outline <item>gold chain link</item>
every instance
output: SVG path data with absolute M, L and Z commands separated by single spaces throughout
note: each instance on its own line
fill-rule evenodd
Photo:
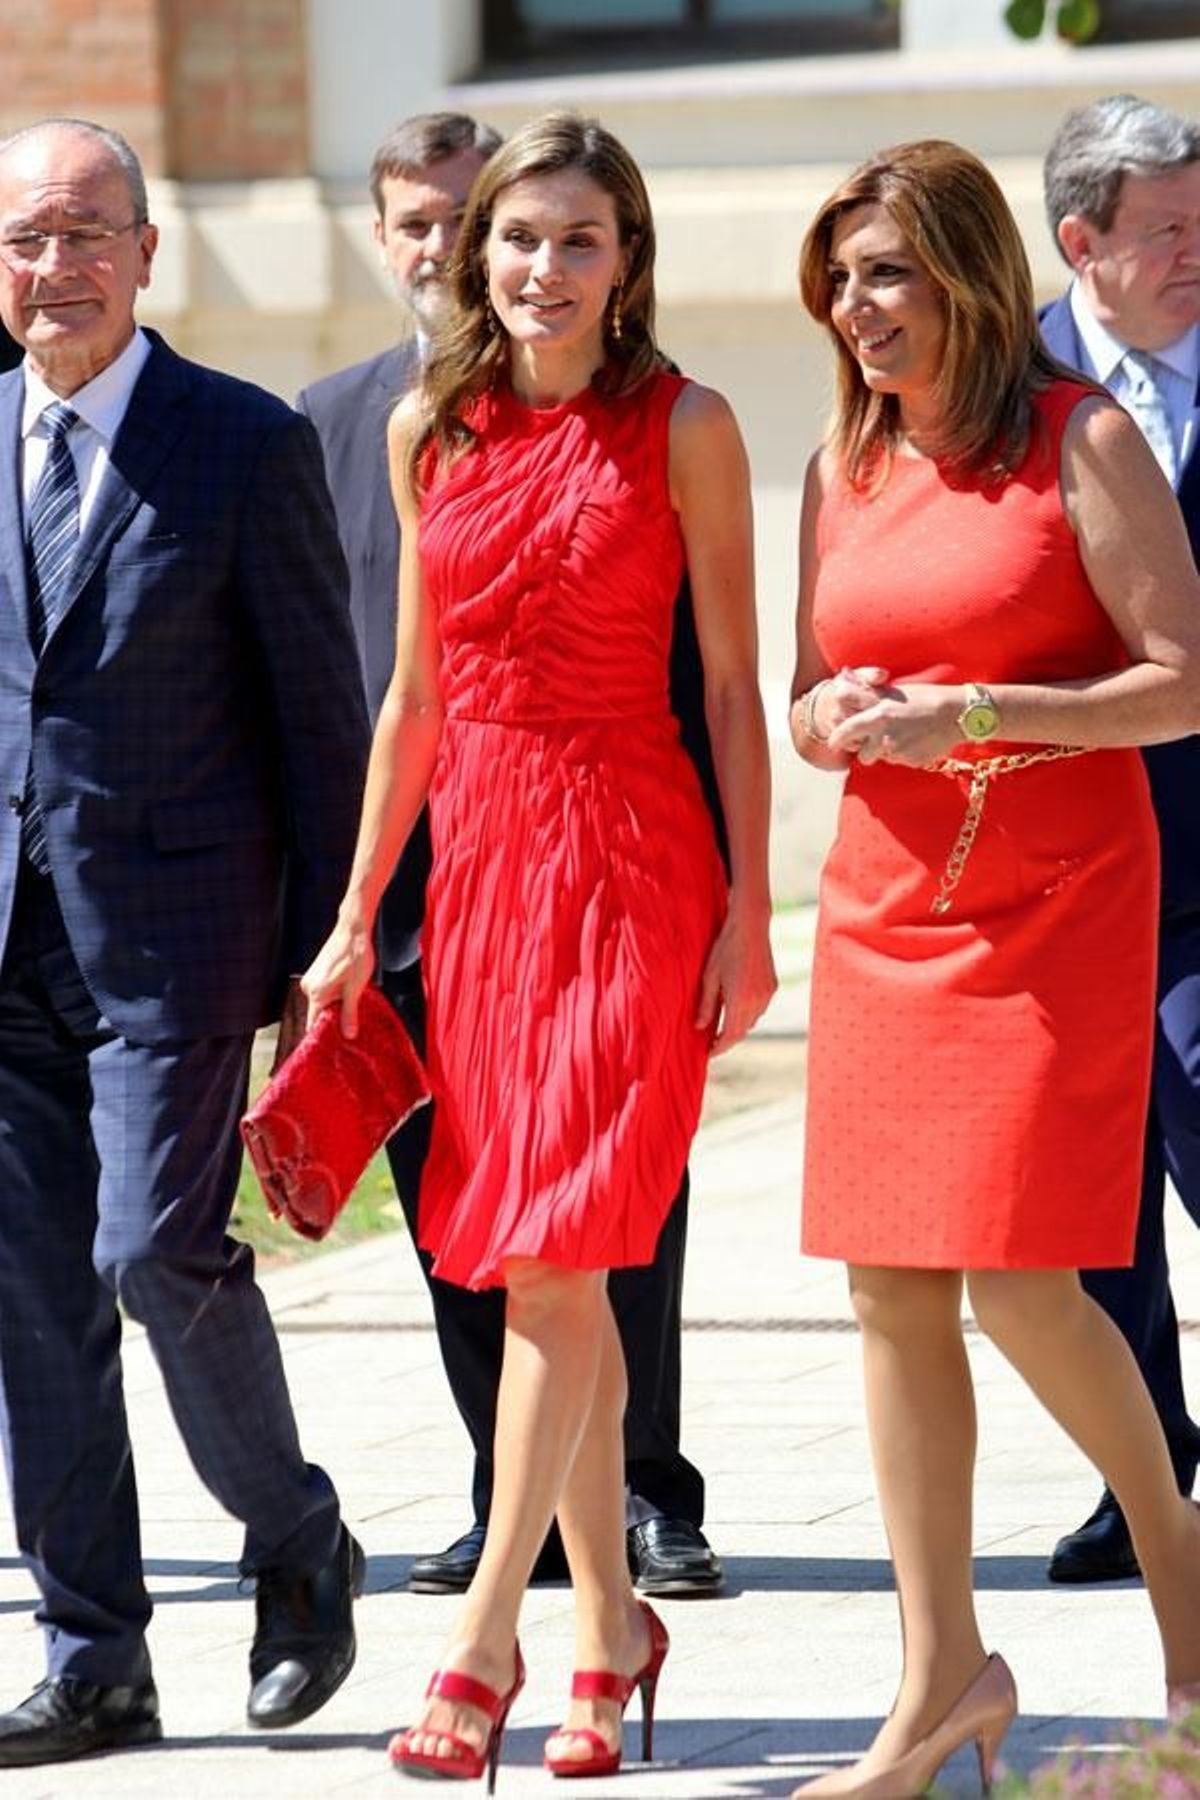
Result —
M 939 917 L 950 910 L 954 892 L 960 882 L 979 829 L 990 782 L 992 777 L 1017 771 L 1039 763 L 1045 763 L 1085 754 L 1086 746 L 1050 745 L 1036 750 L 992 756 L 973 761 L 945 757 L 930 765 L 931 769 L 952 779 L 962 776 L 971 778 L 964 818 L 939 880 L 930 910 Z

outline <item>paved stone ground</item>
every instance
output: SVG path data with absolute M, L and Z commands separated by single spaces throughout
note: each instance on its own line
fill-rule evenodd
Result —
M 861 1417 L 857 1346 L 839 1267 L 801 1261 L 796 1249 L 807 912 L 780 921 L 785 987 L 751 1047 L 718 1075 L 696 1151 L 685 1335 L 685 1443 L 709 1478 L 709 1532 L 728 1569 L 728 1590 L 719 1600 L 662 1603 L 674 1646 L 663 1678 L 657 1764 L 588 1785 L 589 1800 L 720 1800 L 787 1796 L 798 1779 L 863 1749 L 890 1700 L 897 1670 L 896 1617 Z M 400 1234 L 266 1275 L 309 1455 L 329 1465 L 370 1558 L 368 1592 L 358 1610 L 360 1660 L 348 1684 L 308 1728 L 264 1738 L 243 1725 L 251 1603 L 236 1587 L 237 1530 L 209 1501 L 184 1459 L 143 1340 L 128 1334 L 127 1383 L 145 1520 L 145 1554 L 157 1606 L 151 1640 L 169 1740 L 164 1746 L 55 1769 L 4 1774 L 0 1800 L 86 1795 L 98 1800 L 286 1800 L 399 1792 L 383 1753 L 389 1729 L 410 1720 L 453 1617 L 455 1601 L 402 1592 L 411 1557 L 449 1541 L 466 1523 L 467 1452 L 442 1376 L 422 1285 L 407 1241 Z M 976 1540 L 984 1633 L 1014 1666 L 1024 1709 L 1007 1748 L 1010 1767 L 1028 1769 L 1071 1739 L 1102 1746 L 1127 1718 L 1154 1719 L 1162 1700 L 1155 1637 L 1139 1584 L 1071 1592 L 1044 1583 L 1043 1562 L 1056 1534 L 1091 1510 L 1098 1482 L 987 1344 L 970 1335 L 981 1417 Z M 529 1594 L 522 1633 L 531 1679 L 515 1711 L 497 1789 L 504 1800 L 551 1793 L 540 1767 L 541 1741 L 561 1716 L 572 1653 L 570 1591 L 553 1587 Z M 16 1560 L 7 1519 L 0 1527 L 0 1695 L 15 1701 L 39 1678 L 42 1657 L 28 1579 Z M 1200 1404 L 1200 1240 L 1173 1205 L 1173 1249 L 1191 1392 Z M 948 1766 L 940 1793 L 976 1793 L 970 1751 Z

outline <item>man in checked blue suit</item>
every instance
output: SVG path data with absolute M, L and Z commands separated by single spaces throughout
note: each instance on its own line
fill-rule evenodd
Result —
M 40 1589 L 48 1678 L 0 1722 L 0 1766 L 58 1761 L 162 1735 L 145 1638 L 150 1606 L 143 1580 L 134 1472 L 122 1398 L 118 1302 L 145 1327 L 190 1457 L 207 1487 L 245 1527 L 243 1572 L 257 1578 L 249 1721 L 289 1725 L 313 1713 L 345 1678 L 355 1654 L 351 1602 L 364 1570 L 328 1476 L 302 1456 L 278 1347 L 247 1248 L 225 1235 L 240 1165 L 238 1134 L 254 1029 L 283 1012 L 283 1052 L 301 1010 L 288 989 L 330 927 L 352 853 L 367 729 L 334 521 L 312 427 L 263 391 L 184 361 L 134 323 L 134 299 L 148 284 L 157 241 L 136 156 L 118 135 L 78 121 L 49 121 L 0 143 L 0 316 L 26 352 L 22 367 L 0 377 L 0 1200 L 0 1423 L 20 1547 Z
M 1041 318 L 1044 342 L 1059 359 L 1107 386 L 1138 422 L 1177 494 L 1198 563 L 1200 545 L 1200 127 L 1134 95 L 1110 96 L 1067 116 L 1045 159 L 1045 190 L 1050 226 L 1075 278 L 1070 289 Z M 1191 1493 L 1200 1456 L 1200 1430 L 1189 1416 L 1182 1384 L 1178 1331 L 1164 1242 L 1164 1186 L 1168 1173 L 1190 1215 L 1200 1226 L 1200 736 L 1144 750 L 1160 832 L 1162 880 L 1157 1029 L 1135 1260 L 1131 1269 L 1084 1272 L 1084 1285 L 1120 1327 L 1134 1352 L 1163 1424 L 1181 1492 Z M 1057 1543 L 1047 1571 L 1053 1581 L 1090 1582 L 1138 1575 L 1138 1562 L 1121 1508 L 1107 1488 L 1091 1517 Z

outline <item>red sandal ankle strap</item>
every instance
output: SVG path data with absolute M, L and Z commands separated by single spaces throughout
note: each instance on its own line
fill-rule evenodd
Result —
M 426 1689 L 426 1698 L 441 1698 L 469 1705 L 483 1713 L 490 1719 L 494 1719 L 507 1696 L 501 1696 L 495 1689 L 465 1673 L 453 1670 L 435 1671 Z
M 608 1699 L 624 1706 L 630 1697 L 636 1684 L 636 1679 L 605 1670 L 581 1670 L 574 1673 L 571 1685 L 571 1697 L 577 1699 Z

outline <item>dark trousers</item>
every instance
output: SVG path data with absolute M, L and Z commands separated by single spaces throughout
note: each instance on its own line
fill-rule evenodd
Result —
M 325 1473 L 303 1461 L 275 1333 L 254 1276 L 253 1253 L 225 1235 L 241 1162 L 236 1123 L 245 1105 L 250 1037 L 139 1045 L 120 1037 L 97 1011 L 69 946 L 51 882 L 24 866 L 19 876 L 13 923 L 0 975 L 0 1426 L 20 1547 L 40 1589 L 49 1671 L 112 1686 L 141 1679 L 149 1667 L 144 1635 L 151 1609 L 142 1576 L 137 1494 L 123 1398 L 118 1301 L 145 1327 L 179 1428 L 200 1478 L 224 1507 L 246 1525 L 244 1570 L 282 1562 L 315 1569 L 334 1552 L 339 1524 L 337 1498 Z
M 1151 1094 L 1134 1265 L 1129 1269 L 1084 1272 L 1083 1285 L 1115 1321 L 1132 1348 L 1164 1428 L 1181 1491 L 1191 1493 L 1200 1456 L 1200 1431 L 1189 1415 L 1183 1389 L 1177 1319 L 1170 1288 L 1164 1229 L 1165 1178 L 1168 1173 L 1193 1221 L 1200 1225 L 1200 917 L 1164 921 L 1159 944 L 1158 1009 Z
M 680 1452 L 681 1326 L 683 1273 L 687 1226 L 688 1180 L 687 1173 L 661 1234 L 654 1262 L 643 1268 L 614 1271 L 609 1278 L 609 1293 L 625 1353 L 630 1394 L 625 1417 L 626 1476 L 633 1510 L 651 1510 L 703 1524 L 704 1477 Z M 491 1500 L 496 1403 L 503 1348 L 505 1305 L 503 1290 L 468 1291 L 431 1275 L 431 1258 L 418 1252 L 430 1290 L 440 1349 L 451 1391 L 475 1450 L 471 1500 L 477 1521 L 486 1522 Z M 388 1152 L 397 1192 L 415 1245 L 420 1176 L 428 1149 L 432 1108 L 423 1108 L 389 1141 Z M 425 1008 L 418 967 L 385 973 L 382 987 L 404 1020 L 419 1049 L 424 1050 Z

